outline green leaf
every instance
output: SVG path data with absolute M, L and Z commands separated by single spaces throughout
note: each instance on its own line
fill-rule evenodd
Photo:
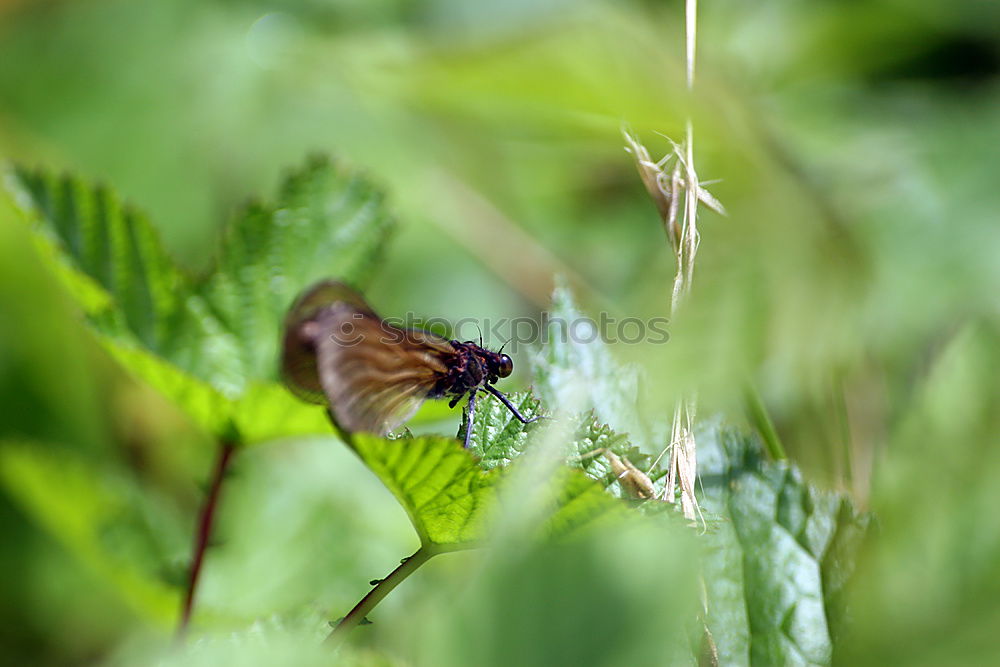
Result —
M 283 316 L 300 289 L 327 274 L 356 284 L 368 278 L 393 226 L 380 195 L 364 178 L 322 158 L 314 158 L 287 178 L 273 207 L 254 203 L 235 217 L 225 234 L 216 269 L 200 282 L 189 277 L 170 259 L 150 221 L 103 186 L 90 186 L 76 178 L 14 168 L 6 170 L 4 182 L 30 220 L 45 257 L 79 301 L 110 353 L 137 377 L 159 389 L 200 424 L 219 437 L 238 429 L 244 441 L 329 430 L 321 410 L 300 404 L 276 384 L 278 343 Z
M 194 422 L 210 433 L 219 434 L 225 430 L 233 409 L 232 402 L 210 385 L 195 377 L 146 350 L 135 345 L 127 345 L 109 337 L 102 337 L 101 341 L 110 354 L 134 377 L 154 388 L 178 407 Z
M 483 469 L 475 458 L 455 439 L 436 436 L 390 440 L 359 432 L 352 437 L 352 444 L 357 454 L 395 496 L 407 512 L 424 546 L 439 553 L 478 546 L 487 539 L 497 507 L 497 499 L 507 475 L 504 468 Z M 598 521 L 622 516 L 627 507 L 604 492 L 600 486 L 577 471 L 561 468 L 550 480 L 552 507 L 542 529 L 548 534 L 561 535 Z
M 488 469 L 507 466 L 522 453 L 529 440 L 529 435 L 540 423 L 525 424 L 518 420 L 506 406 L 494 397 L 482 393 L 477 400 L 474 423 L 470 440 L 470 450 L 479 457 L 483 468 Z M 530 419 L 541 414 L 540 402 L 529 392 L 515 392 L 508 395 L 509 400 L 516 406 L 523 416 Z M 468 413 L 463 411 L 463 418 L 458 437 L 463 440 L 465 432 L 468 427 Z
M 627 435 L 617 433 L 609 425 L 600 423 L 591 411 L 572 418 L 575 424 L 571 438 L 571 455 L 570 462 L 580 467 L 587 476 L 599 482 L 618 497 L 627 498 L 631 497 L 615 470 L 606 452 L 627 460 L 642 471 L 647 471 L 651 463 L 651 457 L 632 446 Z
M 301 169 L 288 176 L 273 207 L 253 203 L 235 218 L 224 234 L 217 271 L 199 289 L 210 311 L 235 338 L 244 377 L 256 379 L 276 379 L 277 342 L 285 314 L 297 294 L 306 286 L 321 278 L 331 276 L 355 285 L 365 284 L 371 275 L 394 223 L 386 212 L 383 195 L 361 176 L 320 157 L 314 157 Z
M 500 470 L 483 471 L 456 439 L 437 436 L 390 440 L 363 433 L 353 435 L 352 444 L 358 455 L 396 497 L 406 510 L 424 545 L 430 545 L 444 551 L 473 546 L 486 536 L 489 514 L 493 508 Z
M 550 483 L 555 490 L 552 513 L 544 525 L 544 531 L 551 536 L 562 536 L 584 528 L 609 522 L 624 520 L 633 516 L 627 505 L 607 494 L 602 485 L 575 470 L 559 468 Z
M 163 582 L 162 546 L 155 543 L 163 539 L 163 528 L 149 526 L 138 512 L 144 502 L 142 494 L 127 484 L 125 480 L 74 457 L 65 450 L 54 450 L 40 443 L 0 442 L 0 482 L 15 501 L 70 552 L 92 571 L 110 582 L 114 588 L 137 613 L 165 627 L 174 621 L 180 602 L 179 590 Z
M 609 426 L 599 422 L 593 412 L 568 417 L 570 424 L 564 458 L 570 466 L 579 468 L 589 477 L 600 483 L 619 497 L 628 497 L 603 450 L 625 458 L 643 470 L 649 466 L 650 457 L 631 445 L 627 435 L 617 433 Z M 470 451 L 479 457 L 480 465 L 485 469 L 509 466 L 529 448 L 545 422 L 523 424 L 499 401 L 483 396 L 477 402 L 473 431 L 470 441 Z M 507 396 L 523 415 L 529 418 L 542 414 L 540 402 L 529 392 L 515 392 Z M 468 426 L 468 416 L 465 412 L 458 437 L 463 440 L 465 430 Z
M 639 417 L 637 407 L 639 367 L 621 365 L 613 357 L 608 347 L 601 338 L 596 322 L 578 309 L 568 287 L 560 284 L 553 292 L 552 306 L 546 319 L 542 348 L 532 358 L 536 389 L 544 403 L 564 412 L 574 413 L 594 410 L 599 419 L 620 433 L 628 434 L 633 442 L 640 446 L 646 445 L 648 437 Z
M 247 443 L 263 442 L 272 439 L 311 434 L 330 434 L 331 430 L 329 419 L 323 407 L 305 403 L 290 393 L 285 386 L 276 383 L 252 383 L 245 393 L 236 401 L 232 411 L 232 420 L 239 430 L 242 440 Z
M 843 588 L 852 571 L 855 552 L 867 528 L 869 518 L 856 512 L 844 496 L 816 490 L 806 485 L 797 469 L 787 463 L 767 461 L 758 442 L 736 432 L 717 428 L 698 435 L 700 485 L 704 490 L 702 507 L 722 518 L 718 530 L 709 533 L 705 578 L 708 589 L 708 624 L 714 636 L 722 664 L 831 664 L 833 645 L 832 629 L 840 619 Z
M 113 301 L 117 308 L 101 310 L 102 315 L 93 318 L 103 331 L 118 336 L 132 337 L 150 349 L 159 350 L 171 336 L 171 323 L 181 306 L 184 293 L 189 289 L 187 281 L 166 253 L 156 232 L 144 214 L 124 204 L 115 193 L 103 185 L 91 186 L 70 175 L 56 176 L 45 171 L 8 168 L 4 175 L 5 185 L 12 190 L 19 205 L 32 216 L 35 229 L 61 250 L 64 265 L 87 277 L 92 285 L 99 286 Z M 87 281 L 72 281 L 80 286 L 77 296 L 94 290 L 83 287 Z M 92 313 L 94 304 L 85 302 L 86 310 Z
M 138 379 L 151 386 L 181 409 L 197 424 L 212 434 L 234 437 L 241 443 L 261 442 L 275 438 L 329 432 L 329 422 L 324 410 L 318 406 L 302 402 L 277 383 L 255 383 L 236 401 L 227 398 L 211 386 L 139 347 L 123 345 L 111 339 L 104 339 L 105 347 L 118 362 Z

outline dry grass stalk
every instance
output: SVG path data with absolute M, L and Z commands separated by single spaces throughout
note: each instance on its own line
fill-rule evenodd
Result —
M 686 137 L 682 145 L 670 140 L 674 150 L 658 161 L 654 161 L 648 151 L 630 131 L 623 129 L 627 151 L 633 155 L 642 181 L 657 207 L 676 257 L 677 269 L 671 292 L 670 312 L 672 321 L 690 292 L 693 280 L 695 262 L 700 241 L 697 225 L 697 212 L 699 201 L 724 216 L 726 210 L 703 186 L 696 173 L 693 148 L 693 126 L 689 117 L 686 124 Z M 660 497 L 663 501 L 673 501 L 679 483 L 681 508 L 686 518 L 692 519 L 702 516 L 694 491 L 697 468 L 696 445 L 693 432 L 696 399 L 693 394 L 679 400 L 675 409 L 670 443 L 657 460 L 669 451 L 667 480 Z M 696 0 L 688 0 L 686 4 L 686 25 L 687 85 L 690 93 L 694 83 L 695 44 L 697 7 Z
M 573 460 L 581 461 L 593 457 L 603 455 L 610 465 L 612 473 L 628 497 L 640 500 L 653 499 L 656 494 L 654 485 L 651 479 L 624 456 L 620 457 L 609 449 L 605 448 L 598 448 L 577 456 Z

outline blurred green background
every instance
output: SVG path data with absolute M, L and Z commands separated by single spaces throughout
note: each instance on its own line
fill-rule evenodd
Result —
M 766 3 L 702 0 L 697 94 L 687 101 L 683 80 L 683 5 L 679 2 L 317 0 L 164 2 L 0 1 L 0 155 L 10 161 L 65 170 L 109 184 L 149 214 L 175 256 L 194 273 L 210 267 L 220 226 L 249 198 L 271 198 L 282 174 L 313 152 L 328 152 L 363 170 L 384 187 L 401 225 L 368 297 L 386 315 L 493 318 L 540 315 L 558 275 L 565 276 L 589 312 L 641 317 L 667 314 L 674 259 L 619 133 L 625 121 L 660 155 L 681 135 L 686 113 L 694 118 L 698 172 L 730 214 L 704 213 L 694 293 L 667 346 L 617 346 L 616 355 L 643 363 L 650 413 L 667 413 L 678 390 L 698 387 L 702 412 L 739 420 L 745 383 L 757 386 L 793 460 L 819 485 L 846 490 L 879 517 L 880 535 L 864 558 L 851 607 L 855 622 L 837 654 L 850 664 L 996 662 L 1000 583 L 1000 404 L 1000 187 L 1000 3 L 985 2 L 777 0 Z M 11 664 L 143 663 L 169 630 L 175 601 L 134 581 L 182 582 L 195 514 L 213 457 L 211 443 L 158 396 L 127 379 L 89 338 L 70 302 L 46 271 L 6 202 L 0 202 L 0 438 L 6 442 L 0 497 L 0 641 Z M 202 593 L 206 626 L 293 637 L 296 650 L 310 645 L 312 615 L 334 618 L 416 545 L 404 515 L 375 479 L 330 437 L 261 446 L 242 457 L 224 499 L 219 548 L 209 556 Z M 436 561 L 387 599 L 375 627 L 347 658 L 368 664 L 408 662 L 464 664 L 483 658 L 447 633 L 451 592 L 478 573 L 462 613 L 495 620 L 523 610 L 524 600 L 496 595 L 520 555 L 485 566 L 469 553 Z M 650 538 L 648 554 L 666 554 L 659 565 L 643 557 L 626 570 L 652 596 L 683 579 L 678 553 Z M 588 604 L 552 582 L 547 552 L 525 568 L 524 585 L 555 585 L 562 595 L 552 614 Z M 206 640 L 197 659 L 250 661 L 243 635 L 217 645 Z M 594 547 L 602 556 L 578 565 L 580 581 L 596 575 L 622 555 Z M 80 504 L 72 490 L 97 475 L 107 497 Z M 42 465 L 62 484 L 42 488 L 23 471 Z M 104 522 L 99 546 L 78 528 L 96 515 Z M 527 349 L 514 354 L 521 384 L 530 382 Z M 19 500 L 33 494 L 46 498 L 43 512 Z M 635 615 L 660 629 L 656 613 Z

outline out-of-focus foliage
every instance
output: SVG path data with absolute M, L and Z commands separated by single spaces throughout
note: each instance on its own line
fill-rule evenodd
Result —
M 370 297 L 384 314 L 498 319 L 547 309 L 554 274 L 565 275 L 585 314 L 666 316 L 672 267 L 666 240 L 617 134 L 626 120 L 656 152 L 670 149 L 653 132 L 680 138 L 686 111 L 693 116 L 698 168 L 731 215 L 703 214 L 694 292 L 665 344 L 608 345 L 615 358 L 637 363 L 635 426 L 598 413 L 598 419 L 655 457 L 677 392 L 697 386 L 700 415 L 736 415 L 748 380 L 759 390 L 785 446 L 808 480 L 848 491 L 877 517 L 878 534 L 862 557 L 843 621 L 834 625 L 833 660 L 853 665 L 985 663 L 997 655 L 998 457 L 1000 191 L 993 184 L 1000 131 L 1000 11 L 995 3 L 925 1 L 700 3 L 697 93 L 685 103 L 681 2 L 290 2 L 277 7 L 241 0 L 21 2 L 0 4 L 0 150 L 5 158 L 101 180 L 145 208 L 175 265 L 150 284 L 153 301 L 123 300 L 131 333 L 158 354 L 175 343 L 142 303 L 173 303 L 227 251 L 215 241 L 247 197 L 266 191 L 285 167 L 318 150 L 342 156 L 383 184 L 402 226 L 371 284 Z M 163 649 L 213 448 L 205 431 L 219 433 L 227 423 L 206 395 L 235 385 L 192 381 L 203 364 L 169 366 L 146 349 L 95 344 L 78 312 L 105 313 L 120 293 L 65 266 L 53 268 L 54 249 L 29 237 L 18 203 L 0 195 L 0 531 L 0 568 L 12 574 L 0 583 L 0 640 L 10 661 L 36 664 L 147 663 Z M 437 558 L 395 591 L 341 656 L 346 663 L 671 663 L 670 638 L 696 637 L 695 576 L 676 532 L 638 525 L 576 536 L 567 544 L 502 543 L 492 550 Z M 354 455 L 332 439 L 295 439 L 242 452 L 224 491 L 217 543 L 209 552 L 194 628 L 234 632 L 195 637 L 177 663 L 324 662 L 310 643 L 416 544 L 403 510 Z M 247 338 L 208 357 L 257 381 L 269 366 L 269 315 L 233 307 L 228 289 L 270 290 L 262 263 L 253 271 L 206 290 L 230 336 Z M 249 384 L 234 417 L 254 440 L 311 430 L 274 406 L 303 411 L 278 386 Z M 109 216 L 131 216 L 144 266 L 158 263 L 136 209 L 74 178 L 48 198 L 49 176 L 33 189 L 41 203 L 71 195 Z M 563 383 L 557 408 L 585 412 L 587 400 Z M 487 344 L 497 347 L 513 327 L 483 326 Z M 735 518 L 719 514 L 719 536 L 739 529 Z M 251 308 L 284 308 L 260 293 Z M 529 366 L 522 348 L 512 350 L 520 373 Z M 547 401 L 554 395 L 540 372 L 537 389 Z
M 818 492 L 804 483 L 799 472 L 785 463 L 765 461 L 760 445 L 740 434 L 713 429 L 699 434 L 700 477 L 704 493 L 704 509 L 716 516 L 708 541 L 705 575 L 709 612 L 707 618 L 719 652 L 720 664 L 831 664 L 837 632 L 845 612 L 844 587 L 853 572 L 857 551 L 868 529 L 869 518 L 858 516 L 849 500 L 837 494 Z

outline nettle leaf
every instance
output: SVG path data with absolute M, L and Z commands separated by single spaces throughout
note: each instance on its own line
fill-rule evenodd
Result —
M 582 470 L 587 476 L 601 484 L 618 497 L 634 497 L 623 486 L 624 482 L 608 454 L 619 457 L 619 465 L 623 459 L 643 469 L 649 466 L 650 457 L 632 446 L 627 435 L 616 433 L 610 426 L 600 423 L 592 411 L 564 419 L 570 419 L 564 455 L 567 463 Z M 536 439 L 544 437 L 546 421 L 524 425 L 499 401 L 484 395 L 478 399 L 470 444 L 470 451 L 478 457 L 480 464 L 485 470 L 508 466 L 525 453 Z M 507 396 L 523 415 L 530 418 L 542 414 L 541 405 L 531 392 L 515 392 Z M 468 424 L 468 414 L 464 413 L 458 438 L 463 440 Z
M 235 217 L 225 232 L 215 270 L 199 281 L 187 275 L 170 257 L 147 218 L 102 186 L 90 186 L 76 178 L 14 168 L 5 173 L 5 183 L 30 219 L 46 257 L 79 301 L 106 347 L 134 375 L 156 387 L 200 424 L 219 436 L 237 432 L 243 441 L 327 430 L 321 410 L 294 400 L 276 383 L 278 341 L 284 314 L 299 290 L 320 277 L 332 275 L 359 284 L 368 278 L 393 226 L 380 194 L 364 178 L 323 158 L 314 158 L 287 178 L 274 205 L 252 204 Z
M 614 359 L 607 345 L 602 339 L 596 322 L 578 309 L 568 287 L 560 285 L 554 290 L 552 307 L 546 317 L 542 348 L 532 358 L 536 389 L 544 403 L 572 413 L 594 410 L 599 419 L 621 433 L 628 433 L 635 444 L 643 446 L 648 439 L 637 410 L 639 368 L 635 366 L 623 366 Z
M 700 486 L 704 491 L 702 506 L 721 518 L 717 528 L 706 536 L 709 547 L 705 563 L 705 578 L 708 590 L 708 623 L 718 648 L 721 664 L 832 664 L 833 634 L 842 615 L 842 594 L 853 567 L 853 555 L 867 531 L 868 517 L 855 511 L 844 495 L 818 491 L 806 485 L 797 469 L 787 463 L 766 460 L 757 441 L 737 432 L 716 427 L 698 435 Z
M 488 469 L 507 466 L 523 452 L 529 440 L 529 434 L 541 423 L 524 424 L 513 415 L 497 398 L 481 393 L 477 400 L 474 423 L 470 443 L 470 450 L 479 457 L 482 467 Z M 508 395 L 509 399 L 527 419 L 542 415 L 539 401 L 529 392 L 515 392 Z M 463 420 L 458 435 L 459 439 L 464 439 L 465 432 L 468 427 L 468 413 L 463 411 Z
M 615 458 L 618 466 L 631 464 L 643 472 L 648 471 L 651 463 L 651 457 L 632 445 L 627 434 L 616 433 L 611 427 L 598 421 L 594 412 L 588 412 L 572 418 L 575 424 L 571 437 L 569 461 L 582 469 L 587 476 L 603 484 L 608 491 L 621 498 L 634 498 L 634 493 L 628 486 L 627 476 L 616 467 Z
M 438 553 L 480 546 L 487 539 L 508 469 L 499 467 L 484 470 L 474 456 L 455 439 L 435 436 L 389 440 L 360 432 L 352 437 L 352 446 L 361 459 L 381 480 L 406 510 L 424 546 Z M 601 520 L 609 520 L 623 515 L 627 510 L 624 504 L 605 493 L 602 487 L 577 471 L 561 468 L 546 482 L 551 485 L 551 511 L 544 523 L 544 531 L 551 535 L 561 535 Z

